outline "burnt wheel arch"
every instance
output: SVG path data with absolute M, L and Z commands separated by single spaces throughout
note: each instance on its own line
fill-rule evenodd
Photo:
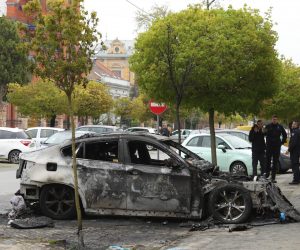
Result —
M 41 211 L 44 215 L 54 219 L 62 220 L 63 219 L 72 219 L 76 216 L 75 195 L 74 189 L 66 185 L 58 184 L 49 184 L 42 187 L 40 191 L 40 197 L 39 202 Z

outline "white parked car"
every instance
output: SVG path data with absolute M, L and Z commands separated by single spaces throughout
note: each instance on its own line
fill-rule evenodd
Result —
M 71 140 L 72 135 L 70 130 L 66 130 L 64 131 L 60 131 L 54 134 L 48 138 L 43 142 L 39 145 L 36 145 L 35 142 L 32 142 L 29 146 L 31 150 L 29 151 L 33 151 L 40 148 L 43 148 L 55 145 L 62 143 L 67 140 Z M 75 131 L 75 138 L 77 138 L 81 137 L 85 135 L 89 135 L 96 134 L 95 132 L 89 131 Z
M 156 134 L 157 133 L 157 129 L 150 127 L 131 127 L 127 129 L 124 131 L 129 132 L 144 132 L 152 134 Z
M 29 150 L 29 145 L 32 141 L 29 135 L 22 129 L 16 128 L 0 127 L 0 158 L 7 160 L 11 163 L 18 163 L 19 161 L 19 155 L 21 152 L 25 152 Z
M 77 128 L 76 131 L 89 131 L 94 132 L 99 134 L 104 133 L 111 133 L 113 132 L 120 131 L 120 128 L 115 126 L 101 125 L 85 125 Z
M 180 130 L 181 132 L 181 142 L 189 136 L 192 131 L 193 130 L 187 129 L 182 129 Z M 171 134 L 170 139 L 171 137 L 171 140 L 178 142 L 179 140 L 179 132 L 178 130 L 174 130 Z
M 61 128 L 47 127 L 33 127 L 31 128 L 27 128 L 29 129 L 25 130 L 28 135 L 33 139 L 36 147 L 38 147 L 48 138 L 54 134 L 60 131 L 64 131 L 65 130 Z
M 252 175 L 252 157 L 251 144 L 248 142 L 238 137 L 227 134 L 216 134 L 217 158 L 217 163 L 221 171 L 226 172 L 230 172 L 236 174 Z M 181 145 L 185 147 L 207 161 L 211 162 L 211 151 L 210 134 L 195 134 L 189 136 Z

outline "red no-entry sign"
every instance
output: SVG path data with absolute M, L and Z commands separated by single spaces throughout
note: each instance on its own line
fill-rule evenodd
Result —
M 151 112 L 157 115 L 159 115 L 166 111 L 167 107 L 168 106 L 163 103 L 157 103 L 151 100 L 149 102 L 149 107 Z

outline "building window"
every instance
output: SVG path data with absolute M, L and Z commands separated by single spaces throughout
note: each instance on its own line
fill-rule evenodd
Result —
M 118 53 L 119 53 L 120 49 L 119 51 L 119 47 L 115 47 L 115 52 Z
M 121 70 L 112 70 L 116 76 L 121 78 Z

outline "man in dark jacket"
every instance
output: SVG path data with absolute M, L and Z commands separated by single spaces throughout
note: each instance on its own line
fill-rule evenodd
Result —
M 281 126 L 278 122 L 278 118 L 275 114 L 272 118 L 272 122 L 266 126 L 265 130 L 266 138 L 266 173 L 265 173 L 267 178 L 269 177 L 271 168 L 271 161 L 273 161 L 272 168 L 272 174 L 271 178 L 272 182 L 276 183 L 276 173 L 278 166 L 280 153 L 281 145 L 285 143 L 287 138 L 287 135 L 285 130 L 282 125 Z
M 300 182 L 299 160 L 300 154 L 300 137 L 299 122 L 294 121 L 292 124 L 291 133 L 291 137 L 289 143 L 288 151 L 290 152 L 290 157 L 292 166 L 293 176 L 293 181 L 290 183 L 288 183 L 292 185 L 297 184 L 299 184 Z
M 265 151 L 266 147 L 264 138 L 264 134 L 262 130 L 263 128 L 263 124 L 261 120 L 258 120 L 256 125 L 255 123 L 254 125 L 250 131 L 249 136 L 249 140 L 252 144 L 252 158 L 253 176 L 257 176 L 257 169 L 258 161 L 259 161 L 261 168 L 261 173 L 262 175 L 265 171 L 264 166 L 265 168 Z

